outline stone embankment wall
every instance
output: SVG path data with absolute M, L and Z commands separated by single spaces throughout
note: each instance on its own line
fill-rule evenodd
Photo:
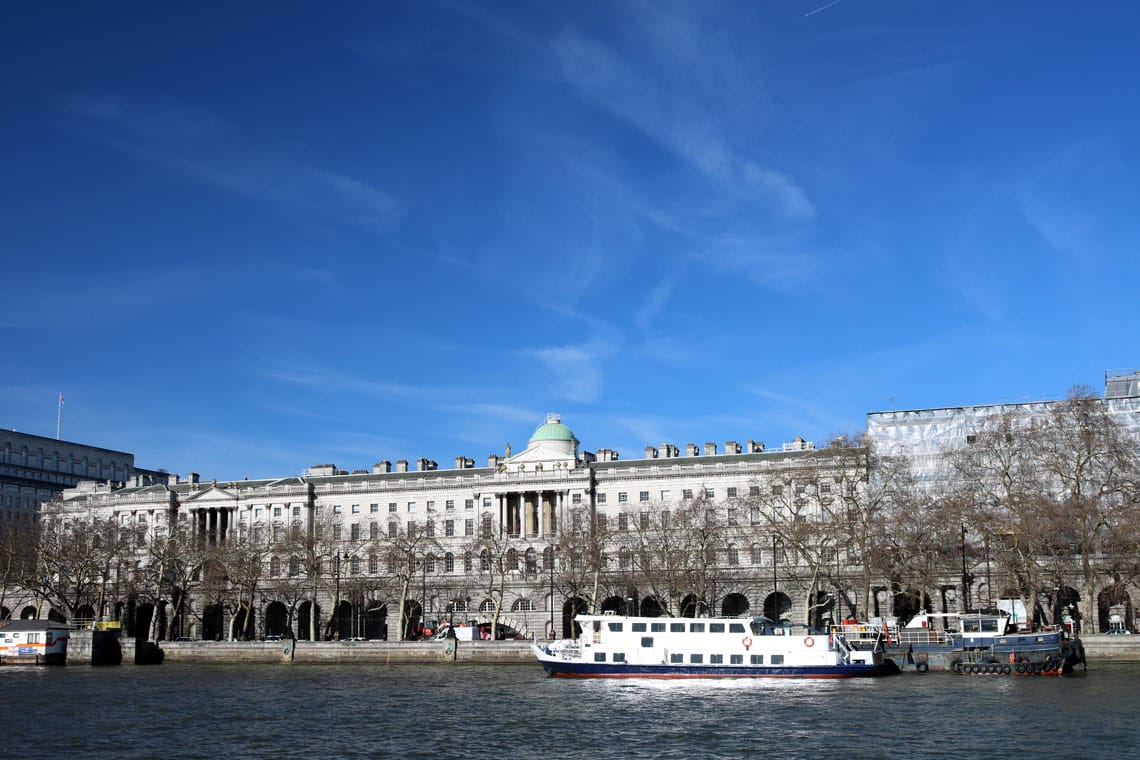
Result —
M 276 663 L 414 663 L 469 662 L 515 664 L 537 664 L 526 641 L 476 642 L 458 641 L 398 642 L 375 641 L 359 642 L 317 642 L 286 640 L 271 642 L 254 641 L 250 642 L 162 642 L 166 663 L 211 662 Z
M 536 665 L 527 641 L 474 642 L 464 641 L 394 642 L 377 641 L 359 642 L 319 642 L 285 640 L 279 641 L 225 642 L 204 641 L 160 643 L 167 663 L 392 663 L 488 663 Z M 1091 635 L 1082 638 L 1089 662 L 1140 662 L 1140 635 L 1121 636 Z M 68 662 L 74 664 L 91 664 L 91 638 L 89 632 L 73 632 L 68 649 Z M 133 663 L 134 640 L 123 638 L 123 664 Z

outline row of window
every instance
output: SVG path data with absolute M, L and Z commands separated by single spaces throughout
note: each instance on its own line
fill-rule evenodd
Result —
M 708 654 L 708 664 L 715 665 L 721 665 L 725 663 L 725 654 Z M 744 666 L 744 654 L 730 654 L 728 665 Z M 693 664 L 705 664 L 705 655 L 701 653 L 690 653 L 688 663 Z M 765 654 L 752 654 L 749 658 L 749 665 L 765 665 Z M 685 654 L 673 652 L 669 656 L 670 664 L 685 664 Z M 768 665 L 784 665 L 784 654 L 771 654 L 768 660 Z M 627 663 L 625 652 L 613 652 L 610 661 L 616 663 Z M 594 652 L 594 662 L 607 662 L 607 656 L 605 652 Z M 652 637 L 647 637 L 642 640 L 642 647 L 653 647 Z
M 631 622 L 630 627 L 631 632 L 645 632 L 662 633 L 667 631 L 671 633 L 705 633 L 707 628 L 707 633 L 726 633 L 743 634 L 747 633 L 744 623 L 732 622 L 728 623 L 720 622 L 686 622 L 682 621 L 669 623 L 661 622 Z M 610 632 L 623 632 L 624 622 L 610 621 L 606 623 Z

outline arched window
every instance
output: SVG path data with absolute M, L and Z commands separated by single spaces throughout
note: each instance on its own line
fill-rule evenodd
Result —
M 531 600 L 524 598 L 516 599 L 512 604 L 511 609 L 512 612 L 520 612 L 531 611 L 535 609 L 533 602 Z
M 491 568 L 491 561 L 489 549 L 483 549 L 480 553 L 481 567 L 481 571 L 489 571 Z
M 537 554 L 533 547 L 527 549 L 525 555 L 525 571 L 529 574 L 533 574 L 537 572 Z
M 508 550 L 506 557 L 506 571 L 514 571 L 518 570 L 518 553 L 514 548 Z
M 759 544 L 753 544 L 751 547 L 751 564 L 756 565 L 762 564 L 762 551 Z
M 494 612 L 495 604 L 493 600 L 489 598 L 482 600 L 479 606 L 479 612 Z
M 429 553 L 426 557 L 425 562 L 425 572 L 430 573 L 434 573 L 435 571 L 436 558 L 434 554 Z
M 453 573 L 455 570 L 455 558 L 453 553 L 447 552 L 445 555 L 445 572 L 449 573 Z
M 472 553 L 468 551 L 464 553 L 464 572 L 469 573 L 472 571 L 473 565 Z
M 270 563 L 270 574 L 272 577 L 276 577 L 280 576 L 281 572 L 281 560 L 277 557 L 272 557 Z

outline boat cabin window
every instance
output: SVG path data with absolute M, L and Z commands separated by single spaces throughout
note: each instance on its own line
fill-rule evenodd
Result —
M 674 632 L 685 633 L 685 623 L 670 623 L 670 631 Z
M 621 632 L 623 629 L 623 623 L 619 622 L 608 622 L 608 630 L 612 632 Z
M 699 664 L 703 663 L 703 654 L 690 654 L 690 663 L 695 664 Z
M 784 655 L 780 654 L 772 654 L 771 657 L 770 664 L 775 665 L 780 665 L 784 663 Z
M 719 654 L 710 654 L 710 664 L 723 664 L 723 655 Z
M 605 662 L 605 652 L 594 652 L 594 658 L 595 662 Z
M 709 623 L 709 633 L 725 633 L 725 624 L 721 623 Z
M 631 623 L 631 632 L 646 632 L 646 623 Z
M 622 652 L 618 652 L 613 654 L 613 662 L 625 662 L 626 660 L 625 654 Z
M 764 656 L 759 654 L 754 654 L 750 656 L 750 664 L 755 665 L 760 665 L 764 664 Z
M 738 654 L 730 655 L 730 664 L 735 665 L 743 665 L 743 655 Z
M 50 646 L 53 642 L 53 635 L 50 631 L 45 634 L 45 643 Z
M 654 643 L 654 638 L 650 636 L 641 637 L 641 646 L 644 648 L 649 648 L 653 647 Z
M 690 633 L 703 633 L 705 630 L 705 623 L 691 623 L 689 629 Z
M 731 623 L 729 626 L 729 631 L 732 633 L 745 633 L 745 626 L 741 623 Z
M 666 624 L 662 622 L 658 623 L 651 623 L 651 632 L 665 632 L 666 628 Z
M 683 663 L 684 656 L 680 653 L 670 653 L 670 663 Z

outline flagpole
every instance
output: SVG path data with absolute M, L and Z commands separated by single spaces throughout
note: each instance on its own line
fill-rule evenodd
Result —
M 56 440 L 60 440 L 60 431 L 61 413 L 63 402 L 63 397 L 61 392 L 59 395 L 57 409 L 57 423 Z

